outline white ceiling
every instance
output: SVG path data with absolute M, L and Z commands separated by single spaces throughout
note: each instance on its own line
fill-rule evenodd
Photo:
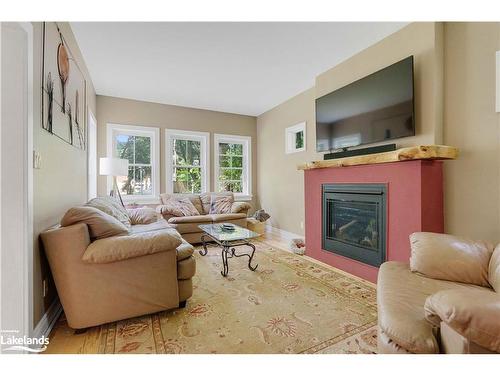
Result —
M 316 76 L 403 27 L 407 23 L 367 22 L 298 23 L 159 23 L 110 22 L 98 23 L 72 22 L 71 26 L 90 72 L 97 94 L 256 116 L 272 108 L 295 95 L 313 86 Z

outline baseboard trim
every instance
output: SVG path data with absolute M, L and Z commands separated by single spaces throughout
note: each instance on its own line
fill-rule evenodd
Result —
M 62 312 L 63 311 L 62 306 L 58 298 L 56 298 L 49 307 L 38 323 L 34 329 L 32 334 L 33 338 L 49 337 L 50 334 L 54 326 Z M 40 349 L 42 346 L 35 347 L 33 349 Z

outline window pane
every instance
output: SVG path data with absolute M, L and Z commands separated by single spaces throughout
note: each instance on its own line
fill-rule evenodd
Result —
M 151 166 L 140 166 L 135 168 L 135 174 L 134 172 L 135 177 L 133 181 L 133 195 L 152 195 L 152 189 Z
M 243 157 L 241 156 L 233 156 L 232 159 L 232 167 L 242 168 L 243 166 Z
M 135 136 L 135 164 L 151 164 L 151 137 Z
M 231 169 L 222 168 L 220 169 L 219 180 L 223 181 L 226 180 L 231 180 L 232 178 L 232 174 Z
M 219 156 L 219 163 L 220 167 L 230 167 L 231 165 L 231 157 L 229 156 Z
M 234 182 L 232 187 L 232 191 L 235 193 L 242 193 L 243 191 L 242 186 L 242 182 Z
M 242 184 L 241 182 L 229 181 L 221 181 L 219 184 L 219 191 L 231 191 L 237 193 L 241 193 L 243 192 L 242 188 Z
M 121 176 L 117 177 L 117 182 L 118 188 L 121 194 L 124 195 L 132 195 L 133 193 L 133 189 L 132 182 L 134 178 L 134 166 L 129 166 L 128 173 L 128 177 L 125 177 Z
M 187 165 L 186 162 L 186 157 L 187 141 L 185 140 L 174 139 L 173 141 L 174 145 L 173 164 L 176 165 Z
M 116 136 L 116 157 L 123 159 L 128 159 L 129 163 L 134 163 L 134 156 L 133 152 L 134 144 L 134 137 L 126 135 L 120 134 Z
M 228 143 L 219 143 L 219 154 L 224 155 L 243 155 L 243 146 L 242 144 Z
M 187 141 L 187 164 L 196 166 L 200 165 L 200 154 L 201 142 L 197 141 Z
M 231 180 L 235 180 L 236 181 L 241 180 L 242 176 L 242 170 L 240 169 L 232 169 L 231 178 Z
M 173 189 L 174 193 L 201 193 L 201 168 L 175 168 L 173 178 Z
M 302 131 L 298 131 L 300 132 L 295 133 L 295 148 L 298 149 L 303 148 L 304 146 L 304 132 Z

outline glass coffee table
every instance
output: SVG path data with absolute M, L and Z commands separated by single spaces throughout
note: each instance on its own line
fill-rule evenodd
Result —
M 204 233 L 201 237 L 203 245 L 203 250 L 198 251 L 203 257 L 208 253 L 207 242 L 211 240 L 217 244 L 222 250 L 221 256 L 222 254 L 223 269 L 221 272 L 222 276 L 226 277 L 229 271 L 228 259 L 234 257 L 239 257 L 246 256 L 249 258 L 248 267 L 251 271 L 255 271 L 259 265 L 252 266 L 251 263 L 255 253 L 256 247 L 249 241 L 261 235 L 242 227 L 235 225 L 233 225 L 235 229 L 231 231 L 223 229 L 222 225 L 227 223 L 218 223 L 216 224 L 212 224 L 200 225 L 199 228 L 203 230 Z M 252 250 L 251 254 L 246 253 L 236 254 L 236 250 L 235 248 L 241 246 L 249 246 Z

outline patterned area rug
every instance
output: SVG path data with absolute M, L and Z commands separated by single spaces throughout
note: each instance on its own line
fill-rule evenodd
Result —
M 207 256 L 203 257 L 196 252 L 197 273 L 194 279 L 194 294 L 185 308 L 107 324 L 88 331 L 86 340 L 95 340 L 84 345 L 99 353 L 373 353 L 376 349 L 376 293 L 372 285 L 348 276 L 329 267 L 323 266 L 291 253 L 271 247 L 263 241 L 255 241 L 257 249 L 253 264 L 260 264 L 255 272 L 248 270 L 246 257 L 229 259 L 229 275 L 224 279 L 220 273 L 222 268 L 220 250 L 211 246 Z M 242 246 L 237 252 L 245 251 Z

